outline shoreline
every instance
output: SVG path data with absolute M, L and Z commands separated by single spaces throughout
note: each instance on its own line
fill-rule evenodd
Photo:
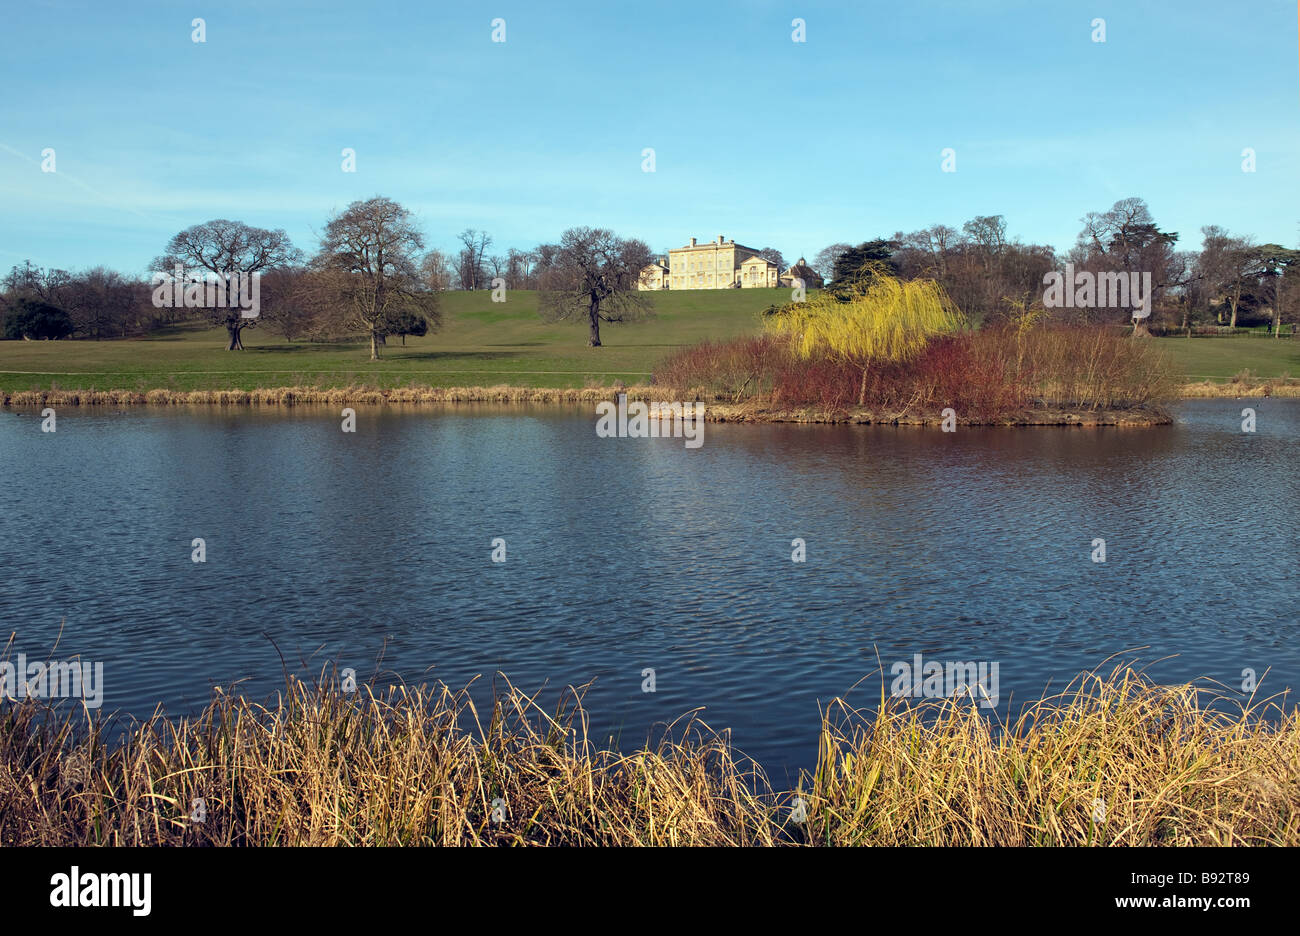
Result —
M 1179 399 L 1185 399 L 1266 397 L 1300 397 L 1300 383 L 1286 378 L 1268 378 L 1249 384 L 1229 380 L 1225 382 L 1209 381 L 1188 382 L 1179 388 Z
M 59 406 L 179 406 L 200 405 L 276 407 L 369 405 L 490 404 L 592 405 L 616 399 L 619 392 L 626 393 L 630 401 L 663 401 L 675 391 L 649 386 L 565 388 L 535 388 L 502 385 L 489 387 L 408 387 L 387 389 L 359 386 L 329 388 L 302 386 L 268 388 L 178 391 L 168 389 L 132 390 L 56 389 L 0 392 L 0 407 Z M 882 412 L 865 409 L 824 410 L 813 407 L 774 409 L 765 401 L 757 399 L 740 403 L 703 400 L 705 422 L 888 425 L 932 426 L 942 422 L 941 412 Z M 972 426 L 1020 426 L 1139 427 L 1172 424 L 1173 418 L 1163 406 L 1150 404 L 1126 409 L 1097 409 L 1050 407 L 1028 409 L 999 417 L 970 420 L 958 416 L 957 424 Z M 1175 399 L 1236 399 L 1300 396 L 1300 383 L 1268 379 L 1257 384 L 1201 382 L 1182 384 Z

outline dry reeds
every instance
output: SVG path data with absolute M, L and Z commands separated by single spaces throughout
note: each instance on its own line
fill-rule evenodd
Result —
M 1229 398 L 1236 399 L 1250 397 L 1300 397 L 1300 381 L 1286 376 L 1274 378 L 1262 378 L 1255 376 L 1248 370 L 1236 374 L 1229 381 L 1223 382 L 1205 380 L 1184 384 L 1180 389 L 1180 396 L 1187 398 Z
M 1193 686 L 1158 686 L 1123 668 L 1105 677 L 1083 676 L 1069 692 L 1033 703 L 1010 725 L 986 718 L 966 698 L 911 703 L 883 698 L 877 711 L 864 714 L 837 700 L 823 715 L 818 764 L 792 791 L 774 792 L 760 771 L 703 723 L 688 718 L 662 743 L 625 754 L 589 743 L 579 692 L 549 715 L 530 696 L 508 685 L 484 720 L 465 691 L 406 689 L 350 692 L 292 681 L 270 706 L 219 692 L 201 715 L 183 720 L 156 717 L 115 730 L 97 717 L 59 716 L 31 699 L 0 708 L 0 845 L 435 845 L 532 844 L 565 845 L 1185 845 L 1300 844 L 1300 720 L 1275 708 L 1215 706 Z
M 813 838 L 837 844 L 905 845 L 1300 845 L 1300 713 L 1285 714 L 1270 703 L 1243 704 L 1192 685 L 1158 686 L 1120 667 L 1107 675 L 1082 675 L 1066 691 L 1028 705 L 1014 722 L 1001 726 L 955 700 L 907 708 L 887 700 L 872 717 L 835 703 L 824 723 L 820 759 L 808 797 Z
M 465 403 L 475 402 L 564 404 L 591 403 L 613 399 L 618 392 L 627 392 L 630 399 L 647 398 L 651 388 L 633 387 L 623 389 L 596 387 L 562 389 L 502 386 L 490 387 L 436 387 L 418 386 L 391 388 L 352 386 L 330 388 L 302 386 L 245 390 L 204 390 L 182 391 L 159 389 L 144 391 L 114 390 L 45 390 L 17 391 L 0 394 L 0 404 L 23 406 L 66 405 L 202 405 L 269 406 L 318 405 Z

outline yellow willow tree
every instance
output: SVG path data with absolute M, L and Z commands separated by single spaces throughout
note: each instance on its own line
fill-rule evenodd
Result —
M 797 353 L 804 359 L 820 356 L 842 361 L 862 370 L 858 406 L 864 405 L 868 371 L 872 363 L 906 361 L 921 351 L 933 337 L 957 331 L 965 321 L 938 283 L 924 278 L 905 282 L 875 270 L 842 293 L 820 292 L 805 302 L 795 303 L 768 321 L 768 331 L 789 336 Z

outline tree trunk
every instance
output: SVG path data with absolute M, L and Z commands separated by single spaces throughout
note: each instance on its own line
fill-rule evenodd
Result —
M 370 335 L 370 360 L 380 360 L 379 349 L 378 335 L 376 330 L 372 328 Z
M 1280 331 L 1282 319 L 1282 288 L 1281 275 L 1279 275 L 1278 283 L 1275 289 L 1274 314 L 1274 338 L 1280 338 Z
M 226 350 L 242 350 L 241 329 L 240 325 L 227 325 L 228 334 L 229 338 Z
M 590 328 L 589 347 L 597 347 L 601 346 L 599 327 L 599 306 L 597 302 L 592 301 L 589 311 L 589 320 Z
M 858 404 L 861 408 L 865 403 L 865 394 L 867 386 L 867 382 L 868 368 L 864 366 L 862 370 L 862 376 L 860 386 L 860 391 Z

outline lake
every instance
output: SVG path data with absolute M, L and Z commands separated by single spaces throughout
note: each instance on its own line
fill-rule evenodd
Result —
M 781 780 L 815 759 L 818 706 L 837 696 L 868 707 L 898 660 L 997 662 L 1000 717 L 1123 650 L 1159 680 L 1213 679 L 1240 690 L 1243 670 L 1253 669 L 1272 693 L 1300 685 L 1296 557 L 1300 552 L 1300 400 L 1181 402 L 1174 426 L 1138 429 L 1005 429 L 706 424 L 699 449 L 675 439 L 597 438 L 593 408 L 467 405 L 403 410 L 357 407 L 356 433 L 342 433 L 338 410 L 200 407 L 58 408 L 56 433 L 43 433 L 38 409 L 0 410 L 0 620 L 15 635 L 11 656 L 103 661 L 103 711 L 190 713 L 208 701 L 213 687 L 239 681 L 244 693 L 262 699 L 283 684 L 281 652 L 291 670 L 310 677 L 332 662 L 382 684 L 441 680 L 453 687 L 497 672 L 552 701 L 566 685 L 587 683 L 593 735 L 635 746 L 692 708 Z M 1241 409 L 1256 409 L 1257 431 L 1243 433 Z M 205 540 L 206 562 L 192 562 L 193 538 Z M 495 538 L 505 540 L 505 562 L 493 562 Z M 795 538 L 803 540 L 806 562 L 792 562 Z M 655 692 L 643 692 L 644 670 L 653 669 Z

